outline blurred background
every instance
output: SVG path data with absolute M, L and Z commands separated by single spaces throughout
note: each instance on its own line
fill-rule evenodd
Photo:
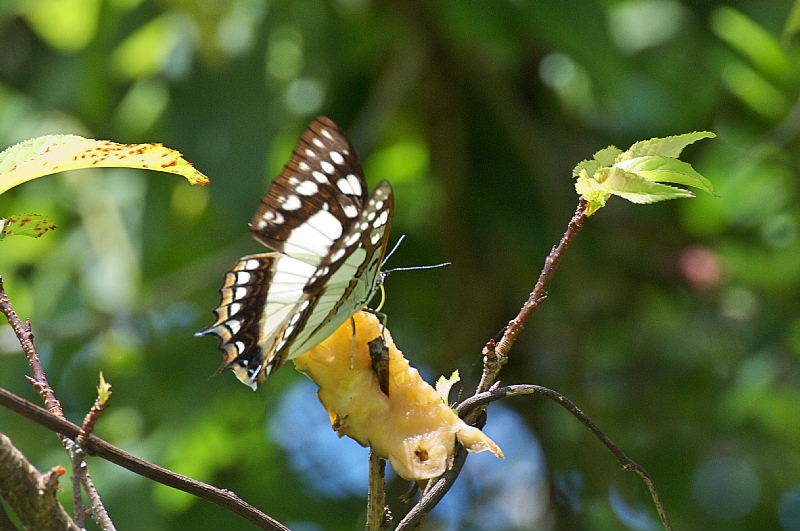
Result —
M 616 198 L 588 222 L 555 275 L 546 304 L 529 321 L 502 376 L 504 382 L 545 384 L 575 400 L 626 452 L 652 473 L 678 529 L 800 529 L 800 257 L 798 179 L 800 118 L 799 7 L 792 1 L 591 0 L 375 2 L 368 0 L 0 0 L 0 148 L 37 135 L 65 132 L 121 142 L 161 142 L 180 151 L 213 181 L 208 188 L 192 187 L 175 175 L 123 169 L 72 172 L 30 182 L 0 196 L 0 216 L 33 212 L 47 215 L 59 228 L 38 240 L 16 236 L 0 242 L 0 272 L 19 314 L 31 319 L 47 373 L 71 420 L 79 422 L 92 403 L 100 370 L 113 385 L 114 398 L 96 433 L 129 451 L 184 474 L 224 487 L 296 529 L 353 529 L 363 525 L 368 451 L 334 434 L 312 384 L 289 364 L 255 394 L 228 373 L 211 378 L 221 359 L 214 340 L 191 335 L 211 322 L 224 273 L 241 255 L 262 251 L 246 227 L 271 179 L 278 174 L 307 123 L 318 114 L 330 116 L 350 134 L 371 184 L 389 178 L 397 195 L 392 239 L 407 234 L 390 267 L 453 261 L 451 268 L 393 274 L 387 285 L 389 324 L 398 346 L 429 381 L 459 368 L 465 397 L 478 382 L 482 346 L 512 318 L 528 295 L 549 250 L 560 238 L 577 204 L 570 169 L 606 145 L 708 129 L 720 136 L 691 146 L 682 157 L 711 179 L 720 194 L 639 207 Z M 612 455 L 564 410 L 541 398 L 518 398 L 490 408 L 487 430 L 508 457 L 472 456 L 460 481 L 425 526 L 431 529 L 658 529 L 649 495 L 637 476 L 622 471 Z M 125 529 L 250 529 L 246 520 L 95 458 L 89 462 L 116 526 Z M 0 428 L 42 469 L 69 464 L 56 435 L 1 409 Z M 9 327 L 0 325 L 0 385 L 39 403 L 24 375 L 29 370 Z M 395 479 L 390 488 L 394 500 L 408 485 Z M 63 480 L 65 504 L 69 504 L 70 483 Z

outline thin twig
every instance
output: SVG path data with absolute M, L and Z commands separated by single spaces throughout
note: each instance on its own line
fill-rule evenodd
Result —
M 380 531 L 384 529 L 386 510 L 385 475 L 385 469 L 386 461 L 377 455 L 372 448 L 370 448 L 369 461 L 369 468 L 368 505 L 366 525 L 367 531 Z
M 29 320 L 24 325 L 13 307 L 4 288 L 2 275 L 0 275 L 0 310 L 6 317 L 21 345 L 29 361 L 34 376 L 29 379 L 42 397 L 45 404 L 50 411 L 63 417 L 63 410 L 52 389 L 47 383 L 47 379 L 34 344 L 34 337 Z
M 535 394 L 540 394 L 554 401 L 566 409 L 590 430 L 612 453 L 626 471 L 633 471 L 642 478 L 650 492 L 664 529 L 670 531 L 672 528 L 662 500 L 651 476 L 647 470 L 629 457 L 575 404 L 563 395 L 551 389 L 539 385 L 519 384 L 500 388 L 473 396 L 465 400 L 456 409 L 462 417 L 476 409 L 481 409 L 491 402 L 512 396 Z
M 622 450 L 611 441 L 606 434 L 573 403 L 555 391 L 536 385 L 523 385 L 497 389 L 497 376 L 507 362 L 508 353 L 529 317 L 546 299 L 547 287 L 564 254 L 582 228 L 587 218 L 585 213 L 587 204 L 582 198 L 559 243 L 550 252 L 534 288 L 517 316 L 508 323 L 499 340 L 491 338 L 483 348 L 484 369 L 475 395 L 463 401 L 457 408 L 461 416 L 470 424 L 474 424 L 491 401 L 515 394 L 527 394 L 538 392 L 556 401 L 567 409 L 591 430 L 609 449 L 617 458 L 625 470 L 633 470 L 642 478 L 649 490 L 664 528 L 671 531 L 671 526 L 662 501 L 650 474 L 637 463 L 626 456 Z M 451 469 L 430 484 L 425 493 L 397 527 L 397 531 L 408 529 L 417 524 L 440 500 L 456 480 L 468 453 L 459 444 Z
M 75 524 L 81 528 L 85 527 L 84 518 L 87 511 L 82 499 L 82 488 L 86 491 L 92 504 L 90 514 L 103 531 L 116 531 L 112 521 L 91 478 L 85 458 L 85 453 L 79 442 L 73 441 L 61 435 L 60 438 L 70 458 L 73 468 L 72 480 L 73 492 L 73 503 L 75 514 Z M 23 325 L 4 288 L 2 276 L 0 274 L 0 310 L 7 318 L 25 353 L 32 371 L 33 377 L 29 379 L 39 393 L 50 412 L 65 419 L 62 407 L 49 383 L 36 348 L 30 319 Z M 98 408 L 94 406 L 84 422 L 84 431 L 91 431 L 102 411 L 102 405 Z
M 496 386 L 497 377 L 507 361 L 508 353 L 531 314 L 546 300 L 546 289 L 565 252 L 582 228 L 586 218 L 586 202 L 581 198 L 564 234 L 558 244 L 551 249 L 533 290 L 515 318 L 508 323 L 499 340 L 494 338 L 490 339 L 483 348 L 483 371 L 475 395 L 485 392 Z M 437 479 L 431 481 L 418 502 L 398 525 L 396 531 L 408 529 L 417 524 L 439 501 L 449 490 L 457 478 L 468 453 L 459 445 L 455 454 L 452 467 Z M 464 420 L 471 425 L 475 424 L 484 408 L 471 408 L 464 414 Z
M 290 531 L 287 527 L 239 498 L 236 494 L 228 490 L 218 488 L 171 471 L 128 453 L 100 438 L 92 434 L 87 438 L 86 451 L 152 480 L 194 495 L 216 504 L 245 518 L 263 529 L 281 531 Z M 0 405 L 18 413 L 54 431 L 74 440 L 81 434 L 81 427 L 74 424 L 0 387 Z
M 550 281 L 564 254 L 582 228 L 586 218 L 586 201 L 581 198 L 564 234 L 558 244 L 552 248 L 550 253 L 545 260 L 545 263 L 533 290 L 515 318 L 508 323 L 499 341 L 489 340 L 483 350 L 484 362 L 484 370 L 479 384 L 476 393 L 486 392 L 494 383 L 500 371 L 507 361 L 508 353 L 531 314 L 546 300 L 546 291 Z

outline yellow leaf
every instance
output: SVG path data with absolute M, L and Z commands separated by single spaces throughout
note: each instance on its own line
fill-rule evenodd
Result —
M 444 376 L 440 376 L 436 383 L 435 387 L 440 396 L 445 404 L 448 404 L 450 389 L 451 391 L 452 386 L 460 381 L 459 370 L 454 370 L 449 379 L 445 378 Z
M 13 187 L 38 177 L 69 170 L 97 167 L 123 167 L 145 169 L 172 173 L 184 176 L 192 184 L 208 185 L 209 179 L 181 156 L 180 152 L 166 147 L 159 143 L 145 144 L 121 144 L 108 141 L 89 139 L 74 135 L 52 135 L 31 139 L 11 147 L 0 153 L 0 194 Z

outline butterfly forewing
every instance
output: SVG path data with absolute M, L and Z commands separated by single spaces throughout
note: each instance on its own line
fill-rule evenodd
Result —
M 356 223 L 348 234 L 342 237 L 319 269 L 318 274 L 329 268 L 329 274 L 316 276 L 310 281 L 309 290 L 316 294 L 313 309 L 314 315 L 299 333 L 295 343 L 298 354 L 314 347 L 318 342 L 327 337 L 369 301 L 377 288 L 378 275 L 386 250 L 391 223 L 393 200 L 391 186 L 385 181 L 379 184 Z
M 251 230 L 255 238 L 270 248 L 316 265 L 324 258 L 342 235 L 347 233 L 358 218 L 367 199 L 366 183 L 354 149 L 340 128 L 328 118 L 320 117 L 308 127 L 294 151 L 291 159 L 262 201 L 251 223 Z
M 218 335 L 225 358 L 223 367 L 231 367 L 242 382 L 255 388 L 287 360 L 306 352 L 325 339 L 368 302 L 377 287 L 379 270 L 386 251 L 393 210 L 392 188 L 387 181 L 381 182 L 369 198 L 361 168 L 352 146 L 340 129 L 329 119 L 321 117 L 312 123 L 303 135 L 289 163 L 272 185 L 252 221 L 251 230 L 255 238 L 278 252 L 244 256 L 226 276 L 215 323 L 198 334 Z

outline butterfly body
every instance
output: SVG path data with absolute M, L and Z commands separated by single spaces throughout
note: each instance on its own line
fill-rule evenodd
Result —
M 380 269 L 386 250 L 392 218 L 393 196 L 391 185 L 383 180 L 368 197 L 366 183 L 354 149 L 340 128 L 328 118 L 320 117 L 311 124 L 303 135 L 289 162 L 262 201 L 250 225 L 253 237 L 276 252 L 245 256 L 227 273 L 221 290 L 221 301 L 215 312 L 217 321 L 197 335 L 217 335 L 225 358 L 221 369 L 231 367 L 239 380 L 255 389 L 276 369 L 289 359 L 305 353 L 325 339 L 371 299 L 378 286 Z

